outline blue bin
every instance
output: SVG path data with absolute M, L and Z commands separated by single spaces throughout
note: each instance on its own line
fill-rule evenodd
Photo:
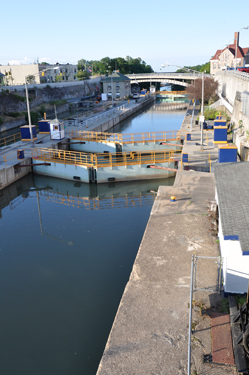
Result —
M 215 144 L 222 143 L 227 143 L 227 127 L 221 126 L 214 126 L 214 142 Z
M 19 160 L 20 159 L 24 159 L 24 150 L 17 150 L 17 159 Z
M 237 162 L 237 147 L 233 145 L 219 145 L 219 150 L 218 161 L 219 163 L 232 162 Z
M 30 129 L 28 125 L 24 125 L 26 126 L 22 126 L 20 127 L 21 135 L 21 140 L 24 141 L 30 141 L 31 139 Z M 36 131 L 36 127 L 37 126 L 33 125 L 31 127 L 32 130 L 33 140 L 36 140 L 37 138 Z
M 189 134 L 191 133 L 187 134 L 187 141 L 191 141 L 191 134 Z
M 184 162 L 188 162 L 188 154 L 186 153 L 182 153 L 182 160 L 183 164 Z

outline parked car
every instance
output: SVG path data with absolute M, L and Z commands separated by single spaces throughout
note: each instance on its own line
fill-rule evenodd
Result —
M 237 70 L 242 72 L 249 73 L 249 67 L 241 67 L 237 68 Z

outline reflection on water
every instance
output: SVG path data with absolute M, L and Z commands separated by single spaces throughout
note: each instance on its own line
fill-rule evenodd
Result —
M 1 235 L 0 252 L 1 313 L 0 326 L 1 333 L 0 344 L 0 374 L 51 375 L 95 375 L 125 286 L 128 280 L 150 213 L 158 185 L 173 185 L 173 179 L 91 185 L 30 174 L 0 192 L 0 231 Z M 148 123 L 147 117 L 151 117 L 153 113 L 149 109 L 140 119 L 143 124 Z M 165 119 L 165 130 L 172 130 Z M 179 118 L 178 129 L 183 118 Z M 134 124 L 129 120 L 128 128 Z

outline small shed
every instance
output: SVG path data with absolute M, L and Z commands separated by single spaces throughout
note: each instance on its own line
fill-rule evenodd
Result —
M 65 134 L 64 123 L 59 121 L 57 118 L 55 119 L 50 121 L 50 134 L 51 140 L 60 140 L 65 138 Z
M 223 275 L 223 285 L 225 293 L 246 293 L 248 288 L 249 272 L 249 198 L 248 194 L 249 188 L 249 162 L 241 162 L 239 163 L 223 163 L 214 165 L 214 170 L 216 189 L 216 201 L 218 206 L 219 228 L 218 232 L 220 249 L 222 261 Z

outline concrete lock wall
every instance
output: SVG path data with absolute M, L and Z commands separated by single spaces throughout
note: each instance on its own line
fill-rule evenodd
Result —
M 80 181 L 82 182 L 89 183 L 89 179 L 88 168 L 84 166 L 66 164 L 58 163 L 51 162 L 51 166 L 34 166 L 33 169 L 34 173 L 35 173 L 47 176 L 55 177 L 68 180 L 78 180 L 73 177 L 80 177 Z M 36 164 L 41 162 L 41 161 L 33 159 L 33 164 Z
M 150 151 L 167 150 L 181 150 L 181 148 L 179 147 L 169 145 L 165 145 L 159 144 L 163 142 L 152 142 L 138 143 L 134 142 L 136 143 L 124 144 L 122 146 L 122 150 L 123 152 L 140 151 L 145 151 L 152 150 Z M 171 140 L 167 141 L 164 143 L 176 144 L 180 144 L 180 141 L 169 141 Z
M 116 144 L 113 142 L 96 142 L 86 141 L 85 144 L 76 144 L 70 143 L 70 150 L 73 151 L 86 152 L 99 153 L 103 153 L 106 151 L 111 153 L 115 153 L 116 151 Z
M 31 172 L 31 167 L 22 167 L 16 168 L 15 169 L 13 165 L 11 166 L 6 166 L 6 168 L 1 168 L 0 171 L 0 190 L 6 187 L 24 176 Z M 31 158 L 27 158 L 17 164 L 23 165 L 28 164 L 32 163 L 31 162 Z
M 115 178 L 115 181 L 125 181 L 140 180 L 144 180 L 154 178 L 167 178 L 175 175 L 175 172 L 168 171 L 159 169 L 147 168 L 147 165 L 130 165 L 126 167 L 124 166 L 116 166 L 112 168 L 111 167 L 103 168 L 98 168 L 97 173 L 97 183 L 107 183 L 111 177 L 111 179 Z M 169 163 L 165 163 L 155 164 L 158 166 L 174 168 L 174 161 Z

